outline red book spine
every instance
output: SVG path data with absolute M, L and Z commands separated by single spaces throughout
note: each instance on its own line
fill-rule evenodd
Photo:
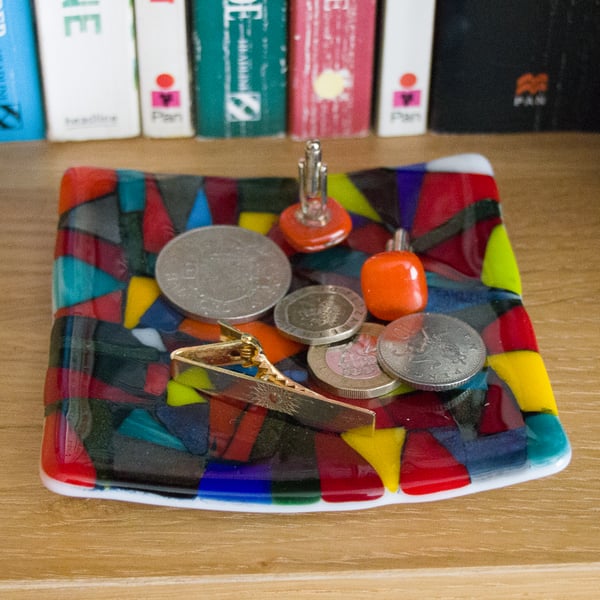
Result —
M 376 16 L 376 0 L 290 0 L 289 77 L 289 131 L 292 138 L 303 139 L 314 137 L 355 137 L 367 135 L 370 130 L 375 26 Z

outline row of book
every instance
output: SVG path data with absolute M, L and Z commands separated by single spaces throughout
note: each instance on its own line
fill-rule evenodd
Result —
M 494 132 L 554 130 L 600 130 L 600 0 L 507 0 L 488 2 L 473 0 L 331 0 L 0 0 L 0 141 L 43 139 L 64 141 L 145 136 L 158 138 L 195 136 L 207 138 L 289 135 L 295 139 L 362 136 L 372 131 L 381 136 L 419 135 L 428 130 L 440 132 Z

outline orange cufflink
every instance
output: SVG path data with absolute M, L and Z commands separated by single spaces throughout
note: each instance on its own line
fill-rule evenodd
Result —
M 376 254 L 367 259 L 363 265 L 361 272 L 361 285 L 364 301 L 370 313 L 377 318 L 387 321 L 392 321 L 402 316 L 424 310 L 427 303 L 428 294 L 426 278 L 424 268 L 418 256 L 409 250 L 408 235 L 405 230 L 399 229 L 389 243 L 387 251 Z
M 319 140 L 309 140 L 305 147 L 305 157 L 298 162 L 299 175 L 299 188 L 300 202 L 290 206 L 280 214 L 279 224 L 281 231 L 290 245 L 297 251 L 309 253 L 320 251 L 337 244 L 346 239 L 352 228 L 352 224 L 349 214 L 338 202 L 327 196 L 327 168 L 321 159 L 321 148 Z

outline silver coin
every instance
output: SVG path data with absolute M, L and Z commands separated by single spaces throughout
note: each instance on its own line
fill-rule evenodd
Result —
M 224 321 L 234 324 L 247 322 L 258 318 L 275 305 L 287 292 L 291 282 L 291 265 L 283 252 L 273 241 L 258 233 L 241 227 L 225 225 L 218 225 L 193 229 L 174 238 L 159 253 L 156 265 L 156 280 L 164 296 L 174 305 L 185 314 L 209 323 Z
M 358 331 L 365 320 L 367 315 L 366 307 L 361 296 L 349 288 L 331 285 L 311 285 L 297 290 L 284 298 L 275 306 L 274 315 L 275 323 L 282 333 L 294 340 L 306 344 L 327 344 L 346 339 L 353 335 Z
M 324 389 L 343 398 L 358 399 L 365 399 L 377 397 L 387 393 L 399 386 L 399 381 L 387 375 L 380 367 L 377 360 L 377 342 L 379 335 L 384 331 L 384 326 L 376 323 L 365 323 L 351 339 L 327 345 L 314 345 L 309 348 L 307 355 L 307 362 L 312 375 Z
M 387 325 L 378 342 L 377 356 L 383 370 L 392 376 L 397 377 L 417 389 L 440 391 L 456 388 L 466 383 L 476 375 L 483 367 L 486 359 L 486 347 L 481 337 L 471 326 L 459 319 L 442 314 L 432 313 L 414 313 L 400 318 Z

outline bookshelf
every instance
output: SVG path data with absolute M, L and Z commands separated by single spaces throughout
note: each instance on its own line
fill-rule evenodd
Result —
M 0 373 L 4 402 L 0 447 L 4 466 L 1 493 L 3 544 L 0 553 L 0 591 L 10 598 L 79 598 L 83 592 L 86 598 L 154 598 L 202 595 L 215 598 L 284 597 L 364 598 L 368 594 L 410 598 L 488 598 L 595 598 L 600 583 L 597 467 L 598 391 L 600 244 L 599 174 L 600 134 L 554 133 L 536 135 L 376 137 L 352 140 L 323 140 L 323 152 L 331 172 L 412 163 L 463 152 L 478 152 L 488 157 L 495 170 L 507 227 L 522 274 L 524 297 L 556 395 L 560 417 L 573 445 L 573 464 L 556 476 L 494 491 L 443 502 L 385 507 L 362 512 L 272 516 L 206 512 L 59 497 L 43 488 L 37 476 L 42 419 L 42 393 L 50 329 L 50 279 L 56 223 L 58 185 L 64 169 L 78 164 L 163 172 L 235 176 L 294 176 L 303 144 L 284 139 L 217 140 L 130 140 L 58 144 L 41 141 L 0 145 L 0 203 L 3 209 L 0 243 L 0 274 L 5 288 L 0 301 L 3 357 Z

